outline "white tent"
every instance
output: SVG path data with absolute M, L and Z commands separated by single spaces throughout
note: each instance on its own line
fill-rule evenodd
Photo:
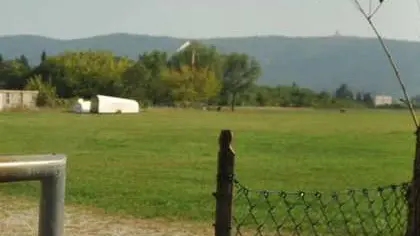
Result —
M 134 100 L 108 96 L 102 95 L 96 95 L 96 97 L 92 100 L 91 107 L 91 111 L 97 113 L 139 113 L 140 111 L 140 107 L 138 102 Z
M 91 110 L 91 102 L 89 101 L 84 101 L 85 100 L 81 99 L 82 98 L 78 99 L 76 103 L 73 107 L 73 112 L 78 113 L 89 113 Z

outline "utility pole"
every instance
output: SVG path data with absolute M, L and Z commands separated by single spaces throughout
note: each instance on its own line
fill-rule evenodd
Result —
M 195 49 L 193 46 L 192 50 L 191 67 L 194 68 L 195 62 L 195 57 L 196 51 L 195 53 Z

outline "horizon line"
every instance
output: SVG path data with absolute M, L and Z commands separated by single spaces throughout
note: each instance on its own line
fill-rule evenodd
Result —
M 183 40 L 204 40 L 227 39 L 234 39 L 257 38 L 282 37 L 283 38 L 300 39 L 323 38 L 346 38 L 369 39 L 376 39 L 376 37 L 372 36 L 371 37 L 367 36 L 347 35 L 336 35 L 332 34 L 328 35 L 306 36 L 295 36 L 275 34 L 261 34 L 238 36 L 223 36 L 201 37 L 181 37 L 165 35 L 151 34 L 145 34 L 125 32 L 115 32 L 111 33 L 106 33 L 88 36 L 83 37 L 69 38 L 63 38 L 50 36 L 39 34 L 6 34 L 0 35 L 0 39 L 2 38 L 23 37 L 37 37 L 54 40 L 63 41 L 81 40 L 86 39 L 90 39 L 98 37 L 104 37 L 116 35 L 137 36 L 141 36 L 159 38 L 163 38 Z M 418 40 L 410 39 L 390 38 L 384 37 L 385 40 L 398 41 L 418 43 Z

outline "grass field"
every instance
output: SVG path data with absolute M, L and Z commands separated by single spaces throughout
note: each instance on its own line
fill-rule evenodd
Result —
M 15 113 L 0 113 L 1 153 L 9 154 L 64 153 L 68 155 L 67 202 L 97 207 L 113 212 L 145 217 L 162 217 L 179 220 L 196 220 L 211 221 L 214 209 L 214 199 L 211 194 L 215 188 L 217 138 L 221 129 L 229 128 L 234 131 L 234 147 L 237 154 L 236 167 L 237 176 L 246 185 L 260 189 L 293 190 L 341 190 L 346 188 L 373 187 L 384 184 L 399 183 L 410 179 L 414 142 L 413 126 L 407 111 L 352 111 L 342 114 L 336 111 L 288 110 L 239 110 L 234 113 L 187 110 L 152 109 L 138 115 L 81 115 L 57 112 Z M 34 195 L 38 190 L 38 185 L 20 183 L 0 185 L 0 190 L 12 194 Z

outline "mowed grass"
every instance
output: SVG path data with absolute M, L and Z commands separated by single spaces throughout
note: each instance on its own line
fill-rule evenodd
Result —
M 234 147 L 237 154 L 236 165 L 237 176 L 243 184 L 256 189 L 321 191 L 340 190 L 349 188 L 375 187 L 380 185 L 403 182 L 410 179 L 414 147 L 414 129 L 407 111 L 352 111 L 342 114 L 337 111 L 314 111 L 310 110 L 294 111 L 277 109 L 267 110 L 239 110 L 235 113 L 188 110 L 151 109 L 139 115 L 82 115 L 58 112 L 14 113 L 0 113 L 0 153 L 12 154 L 65 153 L 68 157 L 67 202 L 102 208 L 106 211 L 144 217 L 161 217 L 180 220 L 202 220 L 211 222 L 214 210 L 214 200 L 212 193 L 215 189 L 216 165 L 218 145 L 217 138 L 221 129 L 231 129 L 234 133 Z M 13 194 L 35 195 L 38 191 L 38 184 L 19 183 L 0 185 L 1 191 Z

